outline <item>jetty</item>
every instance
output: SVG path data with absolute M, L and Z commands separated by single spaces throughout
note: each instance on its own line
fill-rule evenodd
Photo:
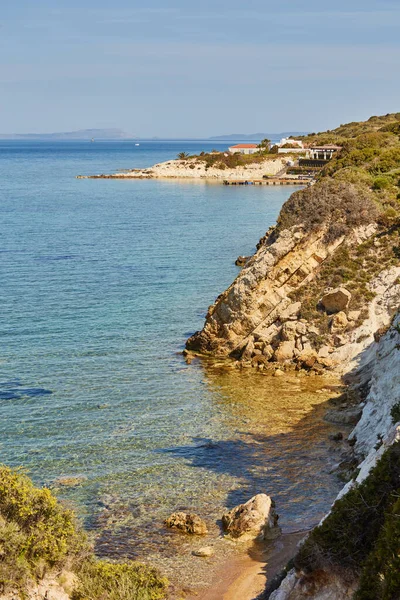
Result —
M 223 180 L 223 185 L 296 185 L 309 185 L 311 181 L 309 178 L 305 179 L 276 178 L 275 178 L 268 178 L 263 179 L 251 179 L 241 180 L 237 179 Z

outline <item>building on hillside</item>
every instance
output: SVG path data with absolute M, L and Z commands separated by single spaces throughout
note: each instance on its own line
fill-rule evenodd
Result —
M 328 144 L 323 146 L 315 146 L 308 148 L 307 153 L 307 158 L 311 160 L 321 160 L 328 161 L 332 158 L 334 154 L 342 149 L 343 147 L 332 144 Z
M 282 138 L 279 143 L 275 144 L 278 146 L 278 153 L 284 154 L 287 153 L 301 153 L 305 151 L 302 140 L 297 140 L 289 138 Z
M 239 144 L 229 147 L 228 151 L 232 154 L 238 153 L 247 155 L 256 153 L 256 152 L 260 151 L 260 149 L 257 144 L 253 144 L 249 143 L 251 144 Z

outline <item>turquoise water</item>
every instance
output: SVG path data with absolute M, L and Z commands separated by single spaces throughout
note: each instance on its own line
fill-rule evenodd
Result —
M 86 523 L 98 536 L 98 552 L 109 556 L 174 557 L 176 543 L 163 531 L 162 520 L 175 509 L 190 508 L 214 521 L 224 508 L 263 490 L 280 498 L 283 526 L 290 530 L 320 517 L 327 508 L 326 490 L 337 485 L 321 466 L 326 456 L 328 425 L 321 425 L 318 409 L 308 416 L 317 383 L 277 382 L 260 375 L 252 378 L 197 362 L 187 365 L 179 354 L 187 337 L 202 326 L 207 307 L 237 274 L 236 256 L 253 252 L 255 243 L 275 221 L 282 204 L 295 188 L 243 187 L 164 181 L 77 180 L 74 176 L 149 165 L 175 157 L 178 150 L 193 152 L 212 148 L 206 143 L 145 142 L 136 148 L 133 143 L 49 143 L 1 142 L 0 147 L 1 174 L 0 183 L 1 338 L 0 433 L 1 462 L 26 467 L 37 483 L 49 485 L 76 508 Z M 320 471 L 311 482 L 308 475 L 317 465 Z M 63 478 L 76 478 L 73 486 Z

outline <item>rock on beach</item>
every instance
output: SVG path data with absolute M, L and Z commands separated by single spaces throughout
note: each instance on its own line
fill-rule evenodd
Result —
M 245 503 L 237 506 L 222 516 L 222 522 L 224 530 L 234 539 L 253 539 L 259 537 L 263 539 L 270 539 L 276 536 L 280 529 L 277 527 L 278 515 L 276 514 L 273 500 L 267 494 L 258 494 Z

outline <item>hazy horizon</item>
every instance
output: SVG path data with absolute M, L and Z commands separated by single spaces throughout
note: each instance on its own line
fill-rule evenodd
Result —
M 1 22 L 3 61 L 0 70 L 2 93 L 0 131 L 7 134 L 24 133 L 48 133 L 93 128 L 121 128 L 134 137 L 203 138 L 236 132 L 281 131 L 309 131 L 331 129 L 342 123 L 399 110 L 400 82 L 395 76 L 400 62 L 400 8 L 396 1 L 353 1 L 351 5 L 343 0 L 321 7 L 319 2 L 311 0 L 300 10 L 295 0 L 277 2 L 254 0 L 245 6 L 238 0 L 232 0 L 228 7 L 220 0 L 205 0 L 196 6 L 180 0 L 170 0 L 167 8 L 161 0 L 150 0 L 145 7 L 136 0 L 115 0 L 111 8 L 105 0 L 80 2 L 61 0 L 55 5 L 49 0 L 33 3 L 23 0 L 9 7 Z

